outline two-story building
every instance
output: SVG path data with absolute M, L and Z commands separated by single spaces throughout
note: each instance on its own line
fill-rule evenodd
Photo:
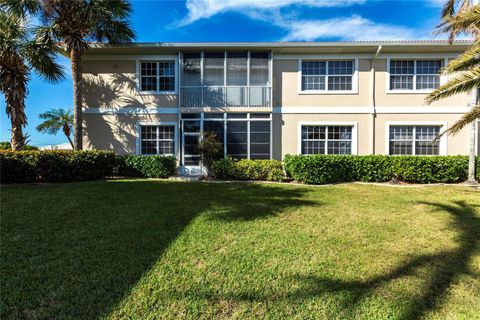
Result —
M 469 142 L 468 128 L 454 136 L 443 135 L 439 141 L 433 141 L 436 136 L 451 125 L 470 109 L 471 97 L 463 93 L 427 106 L 424 101 L 426 94 L 448 80 L 438 72 L 471 44 L 466 41 L 457 41 L 451 44 L 445 41 L 374 41 L 370 42 L 269 42 L 247 43 L 136 43 L 120 45 L 96 45 L 85 54 L 83 63 L 84 81 L 84 142 L 86 148 L 112 150 L 120 154 L 175 155 L 183 172 L 194 173 L 200 171 L 201 161 L 196 147 L 203 132 L 213 131 L 224 146 L 224 154 L 239 158 L 260 159 L 282 159 L 285 154 L 335 154 L 448 155 L 467 154 Z

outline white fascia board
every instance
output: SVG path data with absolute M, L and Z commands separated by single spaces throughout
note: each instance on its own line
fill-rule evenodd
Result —
M 120 55 L 86 55 L 81 58 L 85 61 L 111 61 L 140 60 L 177 60 L 179 56 L 174 54 L 172 55 L 124 55 L 118 54 Z
M 307 107 L 303 106 L 298 106 L 278 107 L 279 106 L 273 108 L 273 113 L 282 114 L 370 114 L 374 112 L 373 107 L 363 106 L 311 106 Z M 470 110 L 470 107 L 460 106 L 444 106 L 440 107 L 428 106 L 397 106 L 393 107 L 389 106 L 376 106 L 376 114 L 461 114 Z
M 114 115 L 118 114 L 120 115 L 127 114 L 145 114 L 149 115 L 154 114 L 178 114 L 180 109 L 176 108 L 120 108 L 116 109 L 110 108 L 87 108 L 83 109 L 83 114 L 105 114 Z

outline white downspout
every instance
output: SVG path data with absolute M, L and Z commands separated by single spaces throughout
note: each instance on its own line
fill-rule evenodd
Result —
M 376 141 L 375 136 L 375 130 L 376 122 L 375 124 L 376 116 L 376 100 L 375 98 L 376 94 L 375 85 L 376 87 L 375 78 L 376 78 L 375 71 L 375 60 L 380 53 L 382 49 L 382 45 L 379 45 L 374 55 L 371 60 L 370 78 L 371 88 L 371 109 L 370 126 L 371 130 L 370 132 L 371 136 L 370 139 L 371 143 L 370 150 L 370 154 L 375 154 L 375 145 Z

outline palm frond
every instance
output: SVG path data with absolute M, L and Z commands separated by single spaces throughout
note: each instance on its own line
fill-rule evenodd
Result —
M 436 33 L 446 33 L 450 34 L 451 41 L 457 35 L 461 33 L 469 33 L 475 35 L 477 35 L 480 30 L 480 5 L 475 5 L 477 6 L 467 7 L 460 11 L 456 14 L 452 16 L 443 19 L 442 23 L 439 26 L 438 24 Z
M 44 119 L 44 121 L 36 127 L 37 131 L 50 134 L 56 134 L 59 130 L 64 129 L 65 126 L 69 128 L 73 128 L 73 115 L 69 109 L 64 109 L 60 108 L 58 109 L 52 109 L 43 113 L 39 115 L 40 119 Z
M 102 42 L 107 41 L 110 43 L 125 43 L 133 40 L 135 36 L 133 31 L 128 21 L 132 11 L 130 4 L 124 0 L 98 0 L 93 2 L 89 12 L 88 17 L 91 27 L 90 37 L 96 41 Z
M 455 0 L 447 0 L 445 4 L 442 9 L 441 14 L 441 18 L 444 20 L 454 15 L 455 13 L 455 6 L 457 1 Z
M 472 69 L 470 68 L 478 67 L 480 63 L 480 45 L 477 43 L 472 46 L 472 47 L 452 61 L 448 65 L 448 66 L 443 69 L 443 72 L 449 73 L 453 73 L 461 71 L 466 71 Z
M 480 105 L 477 105 L 468 112 L 461 117 L 463 118 L 460 119 L 451 126 L 445 133 L 450 134 L 456 134 L 462 129 L 469 124 L 475 121 L 480 120 Z
M 36 130 L 43 133 L 54 134 L 56 134 L 62 127 L 62 123 L 57 120 L 59 119 L 50 119 L 43 122 L 36 127 Z
M 29 14 L 33 15 L 39 12 L 41 8 L 41 2 L 38 0 L 0 0 L 0 8 L 8 12 L 21 17 L 25 17 Z
M 460 73 L 449 81 L 427 95 L 425 101 L 429 104 L 440 99 L 449 97 L 456 94 L 469 91 L 476 88 L 480 87 L 480 66 L 469 71 L 465 71 Z
M 60 52 L 60 48 L 51 35 L 52 31 L 50 28 L 39 27 L 35 29 L 35 37 L 25 48 L 25 55 L 33 68 L 41 77 L 50 82 L 56 83 L 64 78 L 64 70 L 55 60 L 56 54 Z

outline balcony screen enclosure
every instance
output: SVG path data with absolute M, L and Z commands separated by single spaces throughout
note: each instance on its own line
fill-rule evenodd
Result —
M 182 53 L 181 88 L 180 104 L 184 108 L 207 107 L 269 107 L 271 103 L 270 58 L 270 53 L 266 52 L 235 51 L 209 52 Z
M 182 164 L 186 166 L 196 166 L 200 165 L 200 156 L 198 150 L 198 144 L 204 132 L 213 132 L 216 134 L 218 141 L 222 143 L 224 156 L 230 156 L 239 159 L 271 159 L 271 114 L 235 113 L 196 113 L 194 114 L 182 114 L 181 118 L 182 128 Z

